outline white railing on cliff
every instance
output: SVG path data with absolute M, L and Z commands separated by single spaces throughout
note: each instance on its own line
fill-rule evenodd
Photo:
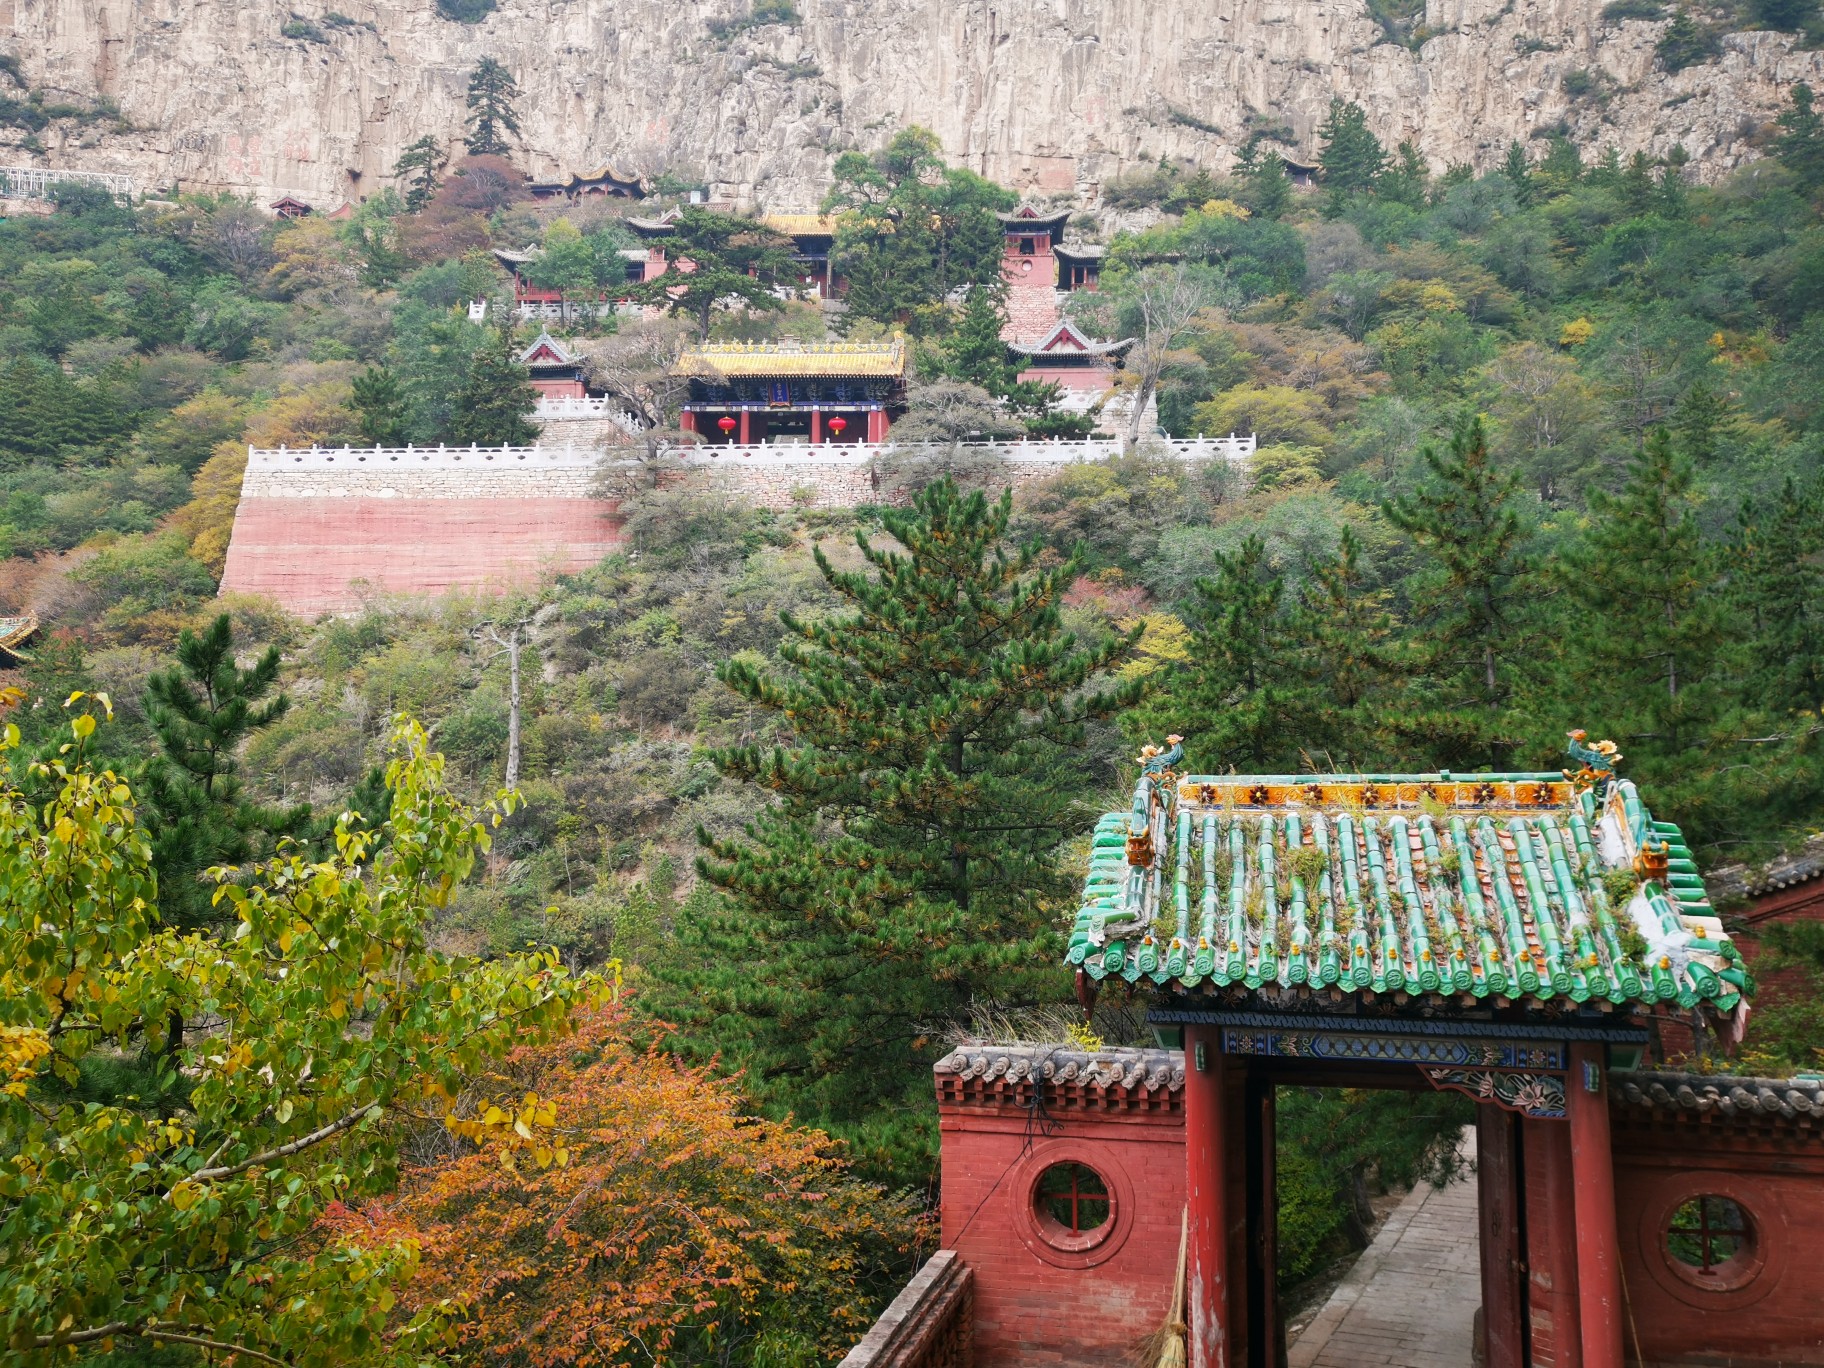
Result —
M 426 469 L 525 468 L 577 468 L 617 459 L 631 464 L 640 458 L 634 449 L 568 445 L 499 447 L 459 446 L 248 448 L 249 469 L 323 469 L 392 466 Z M 663 454 L 688 466 L 734 469 L 814 465 L 859 466 L 883 456 L 915 456 L 949 449 L 932 443 L 677 445 Z M 982 449 L 1015 464 L 1059 465 L 1111 459 L 1124 453 L 1124 442 L 1113 438 L 1069 441 L 1024 440 L 980 445 Z M 1152 439 L 1140 448 L 1186 460 L 1245 461 L 1256 450 L 1256 438 L 1231 435 L 1222 438 Z
M 0 197 L 22 199 L 49 199 L 52 187 L 59 184 L 75 184 L 103 188 L 113 195 L 131 198 L 135 192 L 133 180 L 130 175 L 26 166 L 22 167 L 0 167 Z

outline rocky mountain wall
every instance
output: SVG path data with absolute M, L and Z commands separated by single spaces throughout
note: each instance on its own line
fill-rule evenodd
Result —
M 509 0 L 476 26 L 440 18 L 431 0 L 337 0 L 341 15 L 313 0 L 0 0 L 0 50 L 19 57 L 28 83 L 64 100 L 115 99 L 133 132 L 60 121 L 38 135 L 45 150 L 28 156 L 18 129 L 0 129 L 0 163 L 130 172 L 143 187 L 293 195 L 324 208 L 381 190 L 401 148 L 423 134 L 460 139 L 467 74 L 483 55 L 504 62 L 522 86 L 523 164 L 542 178 L 603 165 L 702 181 L 744 203 L 782 211 L 815 207 L 836 151 L 876 146 L 907 122 L 933 128 L 951 159 L 1035 196 L 1093 204 L 1110 177 L 1167 156 L 1221 166 L 1252 130 L 1283 130 L 1286 152 L 1314 157 L 1317 127 L 1334 94 L 1360 102 L 1389 146 L 1410 137 L 1434 165 L 1496 163 L 1511 140 L 1563 125 L 1588 151 L 1687 148 L 1700 175 L 1712 179 L 1754 155 L 1754 141 L 1799 78 L 1824 85 L 1824 53 L 1797 51 L 1789 35 L 1731 33 L 1719 60 L 1669 75 L 1656 67 L 1653 48 L 1664 22 L 1603 22 L 1600 0 L 1428 0 L 1419 49 L 1388 41 L 1362 0 L 797 0 L 798 19 L 716 35 L 711 26 L 747 15 L 750 0 Z M 1575 97 L 1564 88 L 1568 72 L 1590 73 L 1591 89 Z M 322 37 L 284 37 L 303 20 Z

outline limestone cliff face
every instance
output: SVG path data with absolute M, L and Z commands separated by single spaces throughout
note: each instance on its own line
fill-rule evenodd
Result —
M 932 127 L 953 160 L 1033 194 L 1094 203 L 1100 185 L 1124 168 L 1177 156 L 1219 166 L 1253 128 L 1289 130 L 1288 151 L 1314 154 L 1316 129 L 1333 94 L 1359 101 L 1388 145 L 1411 137 L 1434 164 L 1493 165 L 1510 140 L 1564 120 L 1585 149 L 1662 152 L 1681 142 L 1709 178 L 1754 155 L 1752 140 L 1799 78 L 1824 83 L 1824 57 L 1772 32 L 1729 35 L 1720 60 L 1668 76 L 1653 65 L 1661 22 L 1602 23 L 1601 0 L 1426 0 L 1429 38 L 1417 52 L 1385 40 L 1362 0 L 796 0 L 801 20 L 713 38 L 709 25 L 747 12 L 749 0 L 511 0 L 475 27 L 442 20 L 425 0 L 0 0 L 0 49 L 21 57 L 29 83 L 72 98 L 114 97 L 137 132 L 49 129 L 40 163 L 133 173 L 143 186 L 295 195 L 325 208 L 382 189 L 400 148 L 425 133 L 459 138 L 467 73 L 484 54 L 502 60 L 523 86 L 524 164 L 540 176 L 614 165 L 705 179 L 737 200 L 774 209 L 809 208 L 820 198 L 835 151 L 877 145 L 905 122 Z M 1573 70 L 1595 73 L 1602 99 L 1568 96 L 1562 81 Z M 324 41 L 285 38 L 280 31 L 295 15 L 320 25 Z M 28 160 L 0 144 L 0 162 Z M 339 9 L 353 24 L 323 21 Z

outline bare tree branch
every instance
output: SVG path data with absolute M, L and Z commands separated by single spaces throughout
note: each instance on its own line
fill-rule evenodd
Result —
M 187 1344 L 246 1357 L 283 1368 L 290 1368 L 286 1361 L 243 1345 L 218 1340 L 189 1332 L 163 1328 L 152 1322 L 130 1323 L 117 1321 L 100 1326 L 56 1335 L 35 1337 L 33 1348 L 46 1349 L 89 1343 L 115 1337 L 128 1337 Z
M 347 1130 L 380 1109 L 380 1103 L 374 1101 L 344 1117 L 302 1137 L 233 1165 L 200 1169 L 190 1175 L 183 1181 L 192 1182 L 208 1181 L 233 1176 L 278 1159 L 289 1157 Z

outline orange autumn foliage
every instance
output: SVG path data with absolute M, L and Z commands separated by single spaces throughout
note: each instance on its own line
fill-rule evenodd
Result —
M 421 1259 L 399 1302 L 403 1316 L 448 1298 L 468 1307 L 460 1331 L 463 1355 L 476 1362 L 549 1365 L 813 1363 L 835 1361 L 860 1338 L 916 1264 L 916 1245 L 926 1232 L 915 1201 L 851 1179 L 823 1133 L 745 1115 L 736 1083 L 630 1044 L 624 1009 L 615 1006 L 579 1018 L 573 1038 L 513 1055 L 502 1083 L 555 1105 L 556 1123 L 540 1144 L 567 1150 L 568 1161 L 537 1168 L 523 1145 L 510 1165 L 494 1146 L 406 1175 L 396 1199 L 337 1217 L 338 1233 L 351 1244 L 408 1238 L 421 1245 Z

